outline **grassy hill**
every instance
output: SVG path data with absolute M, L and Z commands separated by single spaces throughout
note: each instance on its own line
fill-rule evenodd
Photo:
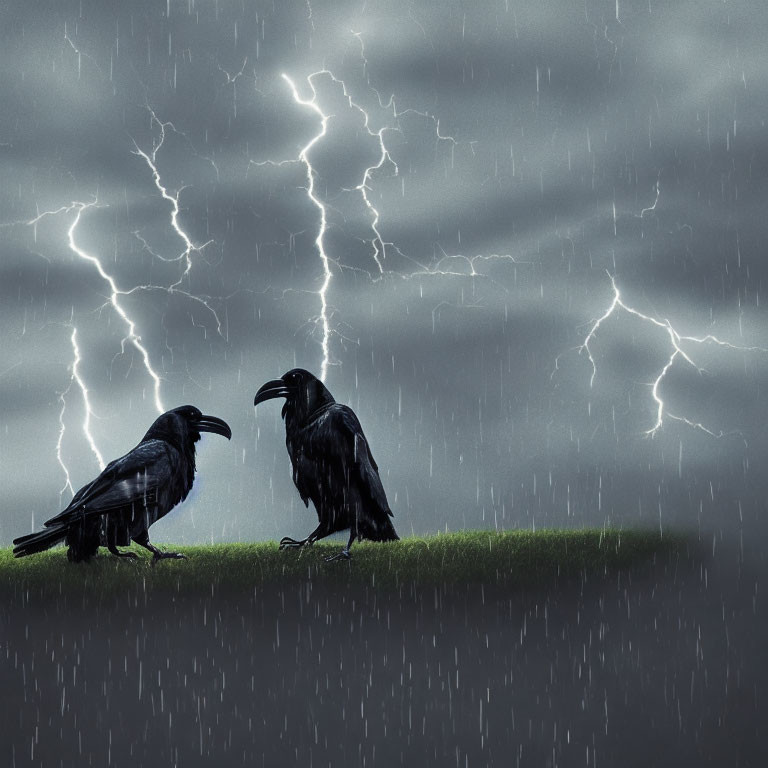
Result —
M 535 585 L 586 574 L 605 574 L 685 550 L 692 545 L 691 537 L 643 530 L 581 529 L 503 532 L 476 531 L 407 538 L 398 542 L 357 544 L 352 548 L 353 560 L 325 563 L 323 558 L 340 550 L 341 542 L 319 543 L 303 551 L 279 551 L 276 542 L 223 544 L 165 548 L 186 553 L 188 560 L 165 560 L 153 566 L 149 554 L 135 546 L 139 561 L 117 560 L 105 550 L 89 564 L 70 564 L 63 548 L 15 560 L 10 549 L 0 550 L 0 590 L 7 594 L 32 590 L 36 593 L 60 594 L 81 588 L 101 594 L 133 589 L 182 592 L 217 589 L 241 591 L 263 586 L 306 582 L 340 584 L 351 582 L 377 587 L 398 587 L 404 584 L 470 583 Z

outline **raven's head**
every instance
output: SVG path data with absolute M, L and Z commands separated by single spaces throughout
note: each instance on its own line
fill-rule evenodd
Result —
M 232 433 L 230 427 L 223 420 L 216 417 L 202 414 L 200 410 L 193 406 L 185 405 L 168 411 L 156 419 L 143 439 L 163 439 L 182 447 L 200 440 L 200 432 L 212 432 L 231 439 Z
M 322 406 L 335 402 L 332 395 L 320 380 L 307 370 L 296 368 L 287 372 L 279 379 L 268 381 L 258 391 L 254 400 L 254 406 L 267 400 L 279 397 L 286 397 L 286 402 L 281 410 L 284 419 L 288 412 L 295 416 L 300 423 Z

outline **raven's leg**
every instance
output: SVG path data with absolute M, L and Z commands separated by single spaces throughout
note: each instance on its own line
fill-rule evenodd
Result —
M 113 544 L 108 544 L 108 550 L 114 555 L 120 558 L 138 559 L 138 555 L 133 552 L 122 552 Z
M 349 560 L 351 559 L 351 555 L 349 551 L 356 536 L 356 532 L 352 529 L 350 536 L 347 546 L 339 553 L 333 556 L 326 557 L 325 560 L 327 562 L 331 562 L 343 559 Z
M 328 535 L 328 534 L 325 530 L 325 526 L 321 523 L 308 537 L 303 540 L 298 541 L 286 536 L 280 541 L 279 548 L 280 549 L 300 548 L 304 546 L 310 546 L 320 539 Z
M 107 524 L 107 546 L 109 551 L 114 555 L 120 558 L 137 559 L 138 555 L 132 552 L 122 552 L 118 550 L 115 541 L 116 533 L 115 529 L 111 527 Z
M 132 538 L 138 544 L 153 553 L 153 566 L 158 560 L 165 559 L 186 559 L 186 556 L 180 553 L 170 552 L 162 552 L 152 545 L 149 540 L 148 532 L 144 530 L 144 532 Z

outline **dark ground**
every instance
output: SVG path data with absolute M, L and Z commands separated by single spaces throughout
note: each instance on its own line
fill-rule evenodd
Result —
M 764 766 L 768 757 L 763 731 L 766 690 L 766 614 L 754 572 L 719 549 L 717 559 L 670 555 L 630 572 L 561 583 L 538 589 L 496 585 L 449 587 L 406 586 L 397 590 L 349 589 L 337 584 L 260 587 L 250 594 L 134 594 L 98 599 L 91 593 L 42 598 L 20 593 L 5 596 L 0 613 L 3 629 L 0 687 L 6 716 L 0 760 L 8 766 L 176 766 L 219 765 L 386 766 Z

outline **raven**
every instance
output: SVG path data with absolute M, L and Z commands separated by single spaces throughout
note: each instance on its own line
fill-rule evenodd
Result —
M 78 491 L 67 508 L 46 522 L 44 530 L 14 539 L 14 556 L 20 557 L 43 551 L 64 540 L 68 546 L 68 559 L 73 562 L 86 561 L 96 554 L 99 546 L 107 546 L 110 552 L 119 557 L 136 558 L 135 553 L 118 551 L 117 546 L 128 546 L 132 540 L 154 553 L 153 563 L 160 559 L 185 557 L 178 553 L 160 551 L 149 542 L 148 528 L 187 496 L 193 485 L 195 469 L 195 445 L 203 431 L 216 433 L 231 439 L 231 428 L 218 417 L 204 415 L 194 406 L 187 405 L 170 410 L 157 418 L 138 445 L 126 455 L 109 463 L 96 479 Z
M 280 378 L 265 383 L 256 393 L 254 405 L 276 397 L 286 397 L 281 413 L 285 421 L 287 447 L 293 469 L 293 480 L 305 505 L 312 499 L 320 524 L 306 539 L 299 541 L 286 537 L 281 540 L 280 549 L 307 546 L 335 532 L 350 529 L 350 540 L 341 553 L 326 560 L 350 559 L 349 549 L 356 538 L 383 541 L 399 539 L 390 518 L 392 514 L 379 476 L 378 469 L 358 419 L 352 409 L 336 402 L 324 384 L 311 373 L 303 369 L 292 369 Z

